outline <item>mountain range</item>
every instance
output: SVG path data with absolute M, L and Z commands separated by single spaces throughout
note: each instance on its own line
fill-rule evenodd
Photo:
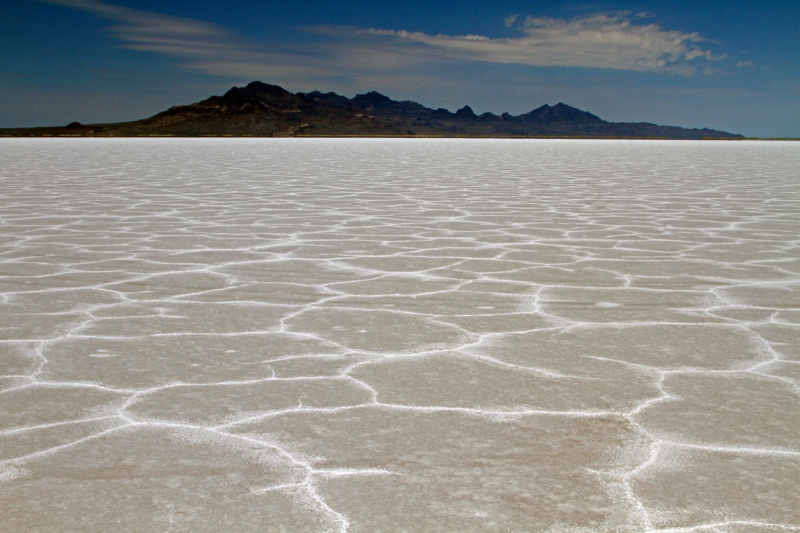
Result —
M 606 121 L 588 112 L 560 103 L 553 106 L 545 105 L 520 115 L 483 113 L 477 116 L 469 106 L 465 106 L 454 113 L 442 108 L 434 110 L 412 101 L 396 101 L 375 91 L 349 98 L 330 92 L 292 93 L 278 86 L 255 81 L 244 87 L 234 87 L 221 96 L 214 96 L 193 104 L 176 106 L 148 118 L 131 122 L 85 125 L 75 122 L 62 127 L 1 129 L 0 136 L 76 136 L 99 137 L 176 136 L 190 137 L 207 136 L 261 137 L 286 136 L 310 137 L 319 136 L 347 137 L 412 136 L 455 137 L 551 137 L 601 138 L 731 139 L 744 138 L 740 135 L 706 128 L 693 129 L 644 123 L 615 123 Z

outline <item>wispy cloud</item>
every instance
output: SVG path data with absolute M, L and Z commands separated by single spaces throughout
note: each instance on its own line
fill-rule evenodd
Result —
M 121 42 L 122 48 L 159 54 L 174 59 L 182 68 L 207 74 L 234 78 L 251 79 L 262 77 L 287 81 L 306 79 L 310 76 L 324 77 L 332 74 L 331 69 L 322 61 L 301 50 L 293 53 L 268 50 L 262 44 L 252 42 L 242 38 L 229 29 L 212 23 L 121 6 L 97 0 L 37 0 L 45 3 L 67 7 L 86 12 L 112 22 L 107 31 Z
M 46 3 L 68 7 L 90 13 L 101 18 L 113 21 L 117 24 L 109 28 L 110 33 L 121 40 L 126 48 L 175 55 L 194 56 L 206 53 L 218 53 L 226 51 L 243 51 L 235 41 L 234 36 L 226 29 L 211 23 L 125 7 L 96 0 L 38 0 Z
M 281 47 L 279 43 L 258 43 L 241 38 L 230 29 L 208 22 L 125 7 L 98 0 L 37 0 L 82 11 L 112 22 L 107 31 L 121 42 L 121 46 L 128 49 L 160 54 L 173 59 L 183 68 L 207 74 L 245 80 L 259 78 L 302 86 L 332 79 L 396 76 L 403 71 L 413 76 L 415 67 L 456 60 L 522 64 L 540 67 L 582 67 L 680 74 L 690 76 L 700 72 L 720 72 L 708 66 L 720 57 L 700 45 L 706 40 L 700 34 L 663 29 L 656 24 L 642 24 L 643 20 L 653 15 L 638 13 L 598 14 L 570 19 L 510 15 L 504 20 L 505 26 L 521 33 L 519 37 L 497 38 L 469 34 L 460 36 L 436 35 L 402 30 L 331 26 L 306 27 L 306 31 L 328 36 L 331 40 L 326 46 L 294 44 L 291 48 Z
M 106 31 L 120 41 L 122 48 L 158 54 L 174 60 L 180 67 L 192 71 L 244 82 L 256 79 L 282 84 L 295 90 L 309 90 L 321 87 L 338 88 L 362 85 L 362 81 L 385 77 L 393 79 L 400 72 L 420 64 L 420 58 L 386 49 L 376 49 L 357 36 L 346 41 L 327 46 L 294 43 L 290 46 L 272 42 L 259 42 L 243 38 L 228 28 L 204 21 L 125 7 L 99 0 L 36 0 L 41 2 L 79 10 L 112 22 Z M 359 28 L 348 28 L 349 33 L 354 36 Z
M 662 29 L 658 24 L 637 24 L 641 19 L 648 18 L 649 14 L 618 13 L 614 14 L 598 14 L 566 20 L 543 17 L 527 17 L 520 24 L 516 15 L 505 18 L 505 26 L 518 28 L 523 35 L 512 38 L 493 38 L 477 35 L 454 36 L 372 28 L 359 30 L 360 34 L 367 34 L 437 49 L 441 55 L 497 63 L 513 63 L 544 67 L 557 66 L 628 70 L 644 72 L 663 72 L 691 76 L 701 70 L 704 64 L 723 58 L 700 46 L 706 40 L 698 33 Z

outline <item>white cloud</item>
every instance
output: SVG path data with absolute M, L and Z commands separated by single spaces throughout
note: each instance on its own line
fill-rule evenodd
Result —
M 404 43 L 423 45 L 436 49 L 444 56 L 500 63 L 515 63 L 542 67 L 553 66 L 630 70 L 644 72 L 663 72 L 691 75 L 696 73 L 700 64 L 722 58 L 699 46 L 705 39 L 698 33 L 662 29 L 657 24 L 637 25 L 633 21 L 645 18 L 646 14 L 597 14 L 568 20 L 540 17 L 526 17 L 519 28 L 523 35 L 515 38 L 491 38 L 475 35 L 454 36 L 429 34 L 399 30 L 371 29 L 361 30 L 362 34 L 393 38 Z M 505 19 L 506 26 L 513 26 L 517 20 L 516 15 Z
M 96 0 L 38 0 L 46 3 L 68 7 L 87 12 L 98 17 L 112 21 L 117 24 L 110 27 L 109 32 L 122 41 L 125 48 L 153 52 L 163 53 L 175 56 L 195 57 L 205 54 L 215 54 L 234 51 L 241 52 L 244 48 L 227 29 L 211 23 L 120 6 Z
M 174 59 L 186 69 L 207 74 L 247 80 L 256 78 L 302 86 L 333 78 L 349 77 L 353 79 L 380 76 L 413 75 L 420 66 L 454 59 L 539 66 L 584 67 L 693 75 L 699 72 L 720 72 L 708 66 L 710 62 L 720 58 L 700 45 L 704 40 L 700 34 L 661 29 L 657 24 L 641 24 L 641 20 L 653 16 L 645 13 L 598 14 L 569 20 L 513 15 L 504 20 L 506 26 L 517 29 L 522 35 L 512 38 L 498 38 L 469 34 L 460 36 L 436 35 L 400 30 L 331 26 L 308 27 L 303 29 L 330 38 L 325 46 L 296 44 L 282 50 L 279 45 L 247 41 L 228 29 L 213 23 L 125 7 L 98 0 L 38 0 L 83 11 L 112 22 L 108 32 L 121 41 L 124 48 L 164 55 Z
M 185 69 L 206 74 L 249 81 L 255 79 L 263 79 L 273 82 L 299 84 L 310 79 L 323 79 L 341 74 L 337 69 L 334 61 L 303 49 L 286 52 L 271 50 L 265 52 L 265 45 L 244 40 L 227 28 L 208 22 L 125 7 L 98 0 L 38 0 L 46 3 L 63 6 L 86 12 L 114 23 L 106 30 L 121 42 L 123 48 L 159 54 L 174 59 Z
M 419 64 L 420 60 L 406 54 L 372 48 L 361 43 L 350 43 L 327 47 L 295 45 L 289 48 L 271 43 L 259 43 L 243 39 L 227 28 L 207 22 L 125 7 L 98 0 L 37 0 L 42 2 L 83 11 L 112 22 L 107 31 L 122 42 L 122 48 L 159 54 L 175 59 L 182 68 L 197 72 L 247 81 L 261 79 L 274 83 L 290 84 L 296 87 L 313 87 L 321 81 L 396 72 L 400 69 Z M 353 34 L 359 28 L 349 28 Z

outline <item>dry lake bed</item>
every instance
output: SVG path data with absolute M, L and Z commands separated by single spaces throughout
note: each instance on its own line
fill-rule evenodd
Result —
M 779 533 L 800 530 L 800 144 L 775 142 L 269 139 L 9 139 L 0 141 L 0 532 L 360 532 Z

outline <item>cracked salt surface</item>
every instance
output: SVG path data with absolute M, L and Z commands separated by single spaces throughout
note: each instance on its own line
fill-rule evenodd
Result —
M 0 140 L 0 532 L 226 531 L 351 532 L 398 531 L 752 533 L 800 531 L 800 192 L 796 144 L 739 142 L 424 140 L 157 140 Z

